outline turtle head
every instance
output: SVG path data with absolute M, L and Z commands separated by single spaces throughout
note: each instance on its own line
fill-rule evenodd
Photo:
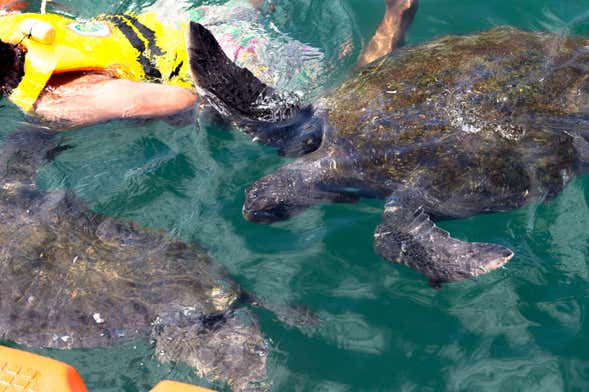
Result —
M 242 211 L 245 218 L 250 221 L 258 223 L 271 223 L 288 219 L 299 211 L 305 208 L 310 203 L 304 197 L 307 192 L 303 191 L 308 187 L 299 172 L 291 170 L 281 170 L 265 177 L 253 184 L 246 191 L 246 197 Z
M 356 202 L 358 195 L 350 194 L 343 190 L 345 186 L 333 176 L 333 172 L 322 160 L 300 159 L 294 162 L 256 182 L 246 190 L 246 197 L 242 211 L 245 218 L 251 221 L 261 223 L 270 223 L 285 220 L 313 205 L 324 202 Z

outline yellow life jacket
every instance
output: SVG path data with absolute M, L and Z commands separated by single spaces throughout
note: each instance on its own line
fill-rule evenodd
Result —
M 24 75 L 20 83 L 11 93 L 9 99 L 26 112 L 32 111 L 34 104 L 53 74 L 77 71 L 99 71 L 109 73 L 115 77 L 137 81 L 144 80 L 193 88 L 187 56 L 184 27 L 180 29 L 169 28 L 160 23 L 154 13 L 136 15 L 128 14 L 103 15 L 94 19 L 81 21 L 54 14 L 41 14 L 23 13 L 21 14 L 10 14 L 0 17 L 0 41 L 16 44 L 20 42 L 26 49 Z

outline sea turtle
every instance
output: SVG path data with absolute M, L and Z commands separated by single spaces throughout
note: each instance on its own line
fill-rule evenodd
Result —
M 166 234 L 141 228 L 131 222 L 111 218 L 91 212 L 67 191 L 43 191 L 34 186 L 35 169 L 45 157 L 50 158 L 64 148 L 55 134 L 41 129 L 18 131 L 8 137 L 0 152 L 0 222 L 0 338 L 35 347 L 67 348 L 104 346 L 137 339 L 150 339 L 155 342 L 158 359 L 186 362 L 207 379 L 227 382 L 233 391 L 258 391 L 267 389 L 266 376 L 267 347 L 254 315 L 241 305 L 240 291 L 198 246 L 177 241 Z
M 301 108 L 291 104 L 280 93 L 256 80 L 250 73 L 233 65 L 219 50 L 213 36 L 201 26 L 191 24 L 192 71 L 200 89 L 221 112 L 229 114 L 235 124 L 256 135 L 261 142 L 277 146 L 286 151 L 311 152 L 258 181 L 247 189 L 243 212 L 247 219 L 257 222 L 272 222 L 285 219 L 316 203 L 356 201 L 359 197 L 386 198 L 383 222 L 375 231 L 375 249 L 388 261 L 404 264 L 424 274 L 435 287 L 443 283 L 478 276 L 505 264 L 514 255 L 511 250 L 496 244 L 459 241 L 435 225 L 437 219 L 469 217 L 476 214 L 512 210 L 536 201 L 553 199 L 575 176 L 585 172 L 589 156 L 589 40 L 579 37 L 524 31 L 511 27 L 497 27 L 485 32 L 464 36 L 449 36 L 415 47 L 402 49 L 370 64 L 312 106 Z

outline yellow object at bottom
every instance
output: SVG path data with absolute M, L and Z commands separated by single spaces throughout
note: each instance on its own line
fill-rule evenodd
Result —
M 166 381 L 161 382 L 154 387 L 150 392 L 214 392 L 212 390 L 200 387 L 173 381 Z

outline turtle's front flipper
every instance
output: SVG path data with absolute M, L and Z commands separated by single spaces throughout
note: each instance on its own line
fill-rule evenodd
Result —
M 210 31 L 198 23 L 191 22 L 189 27 L 188 42 L 189 61 L 194 81 L 200 94 L 206 97 L 217 110 L 226 115 L 238 116 L 253 121 L 277 122 L 287 120 L 294 116 L 299 110 L 298 97 L 294 94 L 281 94 L 258 79 L 247 69 L 239 67 L 228 58 Z
M 375 234 L 375 247 L 379 254 L 389 261 L 406 265 L 413 269 L 422 273 L 428 278 L 432 287 L 439 287 L 442 283 L 461 280 L 474 277 L 491 271 L 501 266 L 511 259 L 513 252 L 505 247 L 495 244 L 487 243 L 467 242 L 452 238 L 449 233 L 437 227 L 424 210 L 423 203 L 413 196 L 404 194 L 399 197 L 391 197 L 386 203 L 382 224 L 377 227 Z
M 239 67 L 228 58 L 210 31 L 198 24 L 191 21 L 188 38 L 188 49 L 190 65 L 194 81 L 200 95 L 204 96 L 213 107 L 243 131 L 253 136 L 254 140 L 260 143 L 277 147 L 281 155 L 298 156 L 314 151 L 319 147 L 322 137 L 322 121 L 314 115 L 314 112 L 310 106 L 300 108 L 299 97 L 293 93 L 280 93 L 263 83 L 247 69 Z

